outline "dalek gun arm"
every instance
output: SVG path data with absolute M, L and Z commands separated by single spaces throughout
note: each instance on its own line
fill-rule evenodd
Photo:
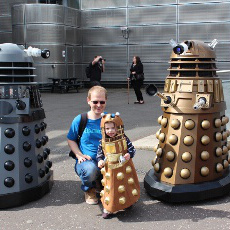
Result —
M 153 84 L 151 84 L 147 86 L 146 89 L 146 93 L 150 96 L 155 96 L 155 95 L 159 97 L 164 100 L 165 104 L 169 104 L 173 107 L 177 106 L 172 102 L 172 98 L 169 96 L 168 95 L 166 96 L 159 92 L 158 93 L 157 87 Z
M 41 57 L 45 58 L 45 59 L 50 57 L 50 50 L 46 49 L 40 50 L 42 49 L 36 48 L 34 48 L 30 46 L 29 45 L 28 49 L 24 49 L 24 50 L 27 54 L 29 56 L 38 57 L 42 56 Z
M 199 110 L 205 107 L 206 103 L 206 98 L 205 97 L 201 97 L 197 100 L 199 101 L 197 102 L 193 105 L 193 109 L 195 110 Z

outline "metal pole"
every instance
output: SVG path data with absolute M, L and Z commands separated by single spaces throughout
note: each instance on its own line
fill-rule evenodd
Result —
M 128 105 L 129 103 L 129 78 L 127 78 L 128 84 Z

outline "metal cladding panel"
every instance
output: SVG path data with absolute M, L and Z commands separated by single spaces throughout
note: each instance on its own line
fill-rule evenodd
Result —
M 142 62 L 158 62 L 163 61 L 168 62 L 171 54 L 171 46 L 168 44 L 153 44 L 151 45 L 137 45 L 139 46 L 134 45 L 130 45 L 129 48 L 129 61 L 131 64 L 133 57 L 134 56 L 138 56 L 140 57 Z
M 85 76 L 85 72 L 84 69 L 85 71 L 85 65 L 83 69 L 83 65 L 79 64 L 80 65 L 76 64 L 78 65 L 74 65 L 75 71 L 75 76 L 73 76 L 80 80 L 83 80 L 84 78 L 85 77 L 86 80 L 87 78 Z M 84 76 L 83 76 L 83 72 L 84 72 Z
M 230 69 L 230 62 L 218 62 L 216 63 L 217 67 L 220 71 L 227 70 L 229 71 Z M 223 80 L 230 80 L 230 72 L 225 72 L 220 73 L 217 73 L 219 77 Z M 225 98 L 226 99 L 230 100 L 229 99 L 229 96 Z M 229 91 L 228 94 L 229 95 Z
M 100 28 L 94 29 L 90 28 L 92 29 L 84 29 L 82 30 L 83 38 L 83 45 L 105 45 L 122 44 L 126 44 L 127 40 L 122 37 L 122 34 L 120 28 Z
M 12 39 L 12 32 L 0 32 L 0 43 L 12 43 L 13 42 Z
M 67 78 L 71 78 L 75 77 L 75 66 L 72 64 L 68 64 L 67 67 Z
M 82 47 L 80 46 L 74 46 L 73 49 L 73 59 L 74 63 L 81 63 L 82 61 Z
M 179 34 L 179 41 L 188 40 L 201 40 L 205 42 L 210 42 L 214 39 L 218 39 L 220 41 L 229 41 L 230 35 L 230 23 L 211 23 L 209 24 L 201 24 L 179 25 L 179 29 L 180 33 Z
M 80 9 L 80 4 L 81 0 L 68 0 L 66 3 L 68 7 L 75 8 L 76 9 Z
M 24 24 L 25 4 L 20 4 L 22 5 L 16 5 L 12 7 L 12 24 L 15 25 Z
M 7 3 L 9 6 L 10 14 L 11 12 L 11 8 L 15 5 L 22 4 L 26 4 L 27 2 L 27 0 L 2 0 L 0 1 L 5 1 L 9 3 Z
M 25 40 L 24 27 L 23 25 L 16 25 L 12 27 L 12 41 L 16 44 L 20 44 L 24 45 L 25 44 Z
M 50 51 L 50 57 L 47 59 L 46 59 L 39 57 L 33 57 L 34 62 L 39 63 L 44 63 L 48 64 L 49 63 L 54 64 L 62 64 L 60 63 L 64 64 L 65 62 L 65 57 L 63 57 L 63 50 L 65 54 L 66 47 L 65 49 L 65 45 L 57 45 L 47 44 L 49 45 L 43 44 L 41 45 L 32 43 L 34 44 L 27 43 L 26 46 L 28 47 L 30 46 L 38 48 L 43 50 L 44 49 L 49 49 Z
M 152 81 L 156 83 L 162 83 L 166 80 L 165 79 L 169 73 L 170 72 L 166 70 L 169 68 L 169 64 L 167 62 L 164 62 L 160 63 L 143 63 L 145 77 L 145 81 Z
M 27 32 L 26 33 L 26 37 L 27 43 L 35 43 L 40 44 L 44 43 L 57 44 L 64 44 L 65 42 L 65 29 L 64 25 L 46 24 L 35 24 L 31 25 L 27 25 L 26 28 Z
M 230 0 L 214 0 L 216 1 L 208 0 L 178 0 L 178 4 L 187 3 L 203 3 L 218 2 L 227 2 Z
M 126 7 L 126 1 L 122 0 L 105 0 L 101 1 L 95 0 L 83 0 L 82 3 L 82 7 L 83 11 L 85 9 L 94 9 L 109 8 Z
M 79 28 L 66 26 L 65 28 L 66 34 L 66 44 L 73 45 L 81 45 L 82 43 L 82 38 L 81 29 Z
M 12 31 L 12 28 L 11 15 L 6 15 L 4 16 L 0 16 L 0 29 L 1 33 L 3 31 Z
M 0 2 L 0 6 L 1 12 L 0 10 L 0 15 L 3 15 L 10 14 L 10 11 L 8 1 L 4 0 L 1 0 Z
M 130 27 L 130 31 L 129 42 L 131 44 L 135 44 L 154 43 L 165 43 L 169 42 L 170 39 L 176 37 L 176 25 L 159 26 L 157 25 L 158 26 L 154 26 L 134 27 Z
M 217 60 L 220 61 L 230 61 L 230 43 L 218 43 L 215 48 Z M 230 70 L 230 65 L 229 68 Z
M 33 72 L 38 76 L 35 79 L 36 82 L 43 83 L 51 83 L 51 80 L 47 78 L 66 78 L 66 65 L 64 64 L 57 64 L 53 65 L 49 64 L 42 64 L 34 63 L 34 67 L 37 69 Z
M 43 24 L 49 23 L 60 24 L 64 24 L 64 7 L 59 5 L 51 4 L 26 4 L 26 20 L 26 24 L 36 23 Z
M 66 35 L 66 44 L 75 44 L 76 42 L 76 36 L 75 29 L 76 28 L 67 26 L 65 27 Z
M 76 27 L 80 27 L 81 25 L 81 11 L 75 9 L 69 8 L 66 7 L 65 10 L 65 25 Z
M 102 10 L 86 11 L 82 11 L 82 27 L 100 27 L 119 26 L 126 25 L 126 9 L 105 9 L 107 10 Z
M 171 4 L 176 4 L 177 2 L 177 0 L 160 0 L 162 1 L 156 0 L 129 0 L 128 2 L 128 6 L 145 6 L 156 5 Z
M 180 5 L 179 8 L 179 23 L 186 23 L 205 22 L 209 22 L 207 23 L 216 22 L 223 22 L 230 21 L 230 2 L 226 3 L 220 3 L 200 4 Z
M 142 25 L 161 24 L 176 24 L 176 18 L 177 20 L 176 13 L 176 6 L 174 5 L 171 5 L 167 6 L 163 6 L 145 7 L 133 8 L 129 8 L 128 13 L 129 11 L 129 25 Z
M 83 37 L 82 33 L 82 29 L 78 28 L 75 28 L 75 38 L 74 45 L 82 45 L 82 35 Z
M 107 63 L 105 68 L 106 68 L 104 73 L 102 73 L 102 81 L 121 81 L 127 81 L 127 71 L 128 65 L 125 63 L 120 62 L 118 63 Z
M 83 49 L 83 55 L 82 62 L 84 63 L 88 63 L 92 62 L 93 58 L 96 56 L 101 56 L 106 59 L 106 67 L 108 62 L 123 62 L 121 63 L 127 62 L 127 45 L 122 46 L 122 45 L 120 46 L 84 46 Z
M 73 63 L 74 61 L 74 47 L 72 46 L 67 46 L 66 49 L 66 59 L 67 63 Z

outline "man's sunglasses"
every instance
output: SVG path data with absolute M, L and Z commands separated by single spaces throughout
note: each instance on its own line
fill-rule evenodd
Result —
M 91 101 L 92 103 L 96 105 L 96 104 L 100 103 L 101 104 L 105 104 L 105 101 Z

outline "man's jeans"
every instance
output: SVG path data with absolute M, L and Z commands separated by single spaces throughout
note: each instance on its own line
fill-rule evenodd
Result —
M 95 181 L 98 177 L 100 174 L 100 170 L 97 165 L 97 162 L 93 160 L 87 160 L 79 164 L 77 163 L 75 166 L 75 170 L 77 174 L 80 178 L 82 182 L 81 189 L 85 192 L 94 187 L 95 187 Z

